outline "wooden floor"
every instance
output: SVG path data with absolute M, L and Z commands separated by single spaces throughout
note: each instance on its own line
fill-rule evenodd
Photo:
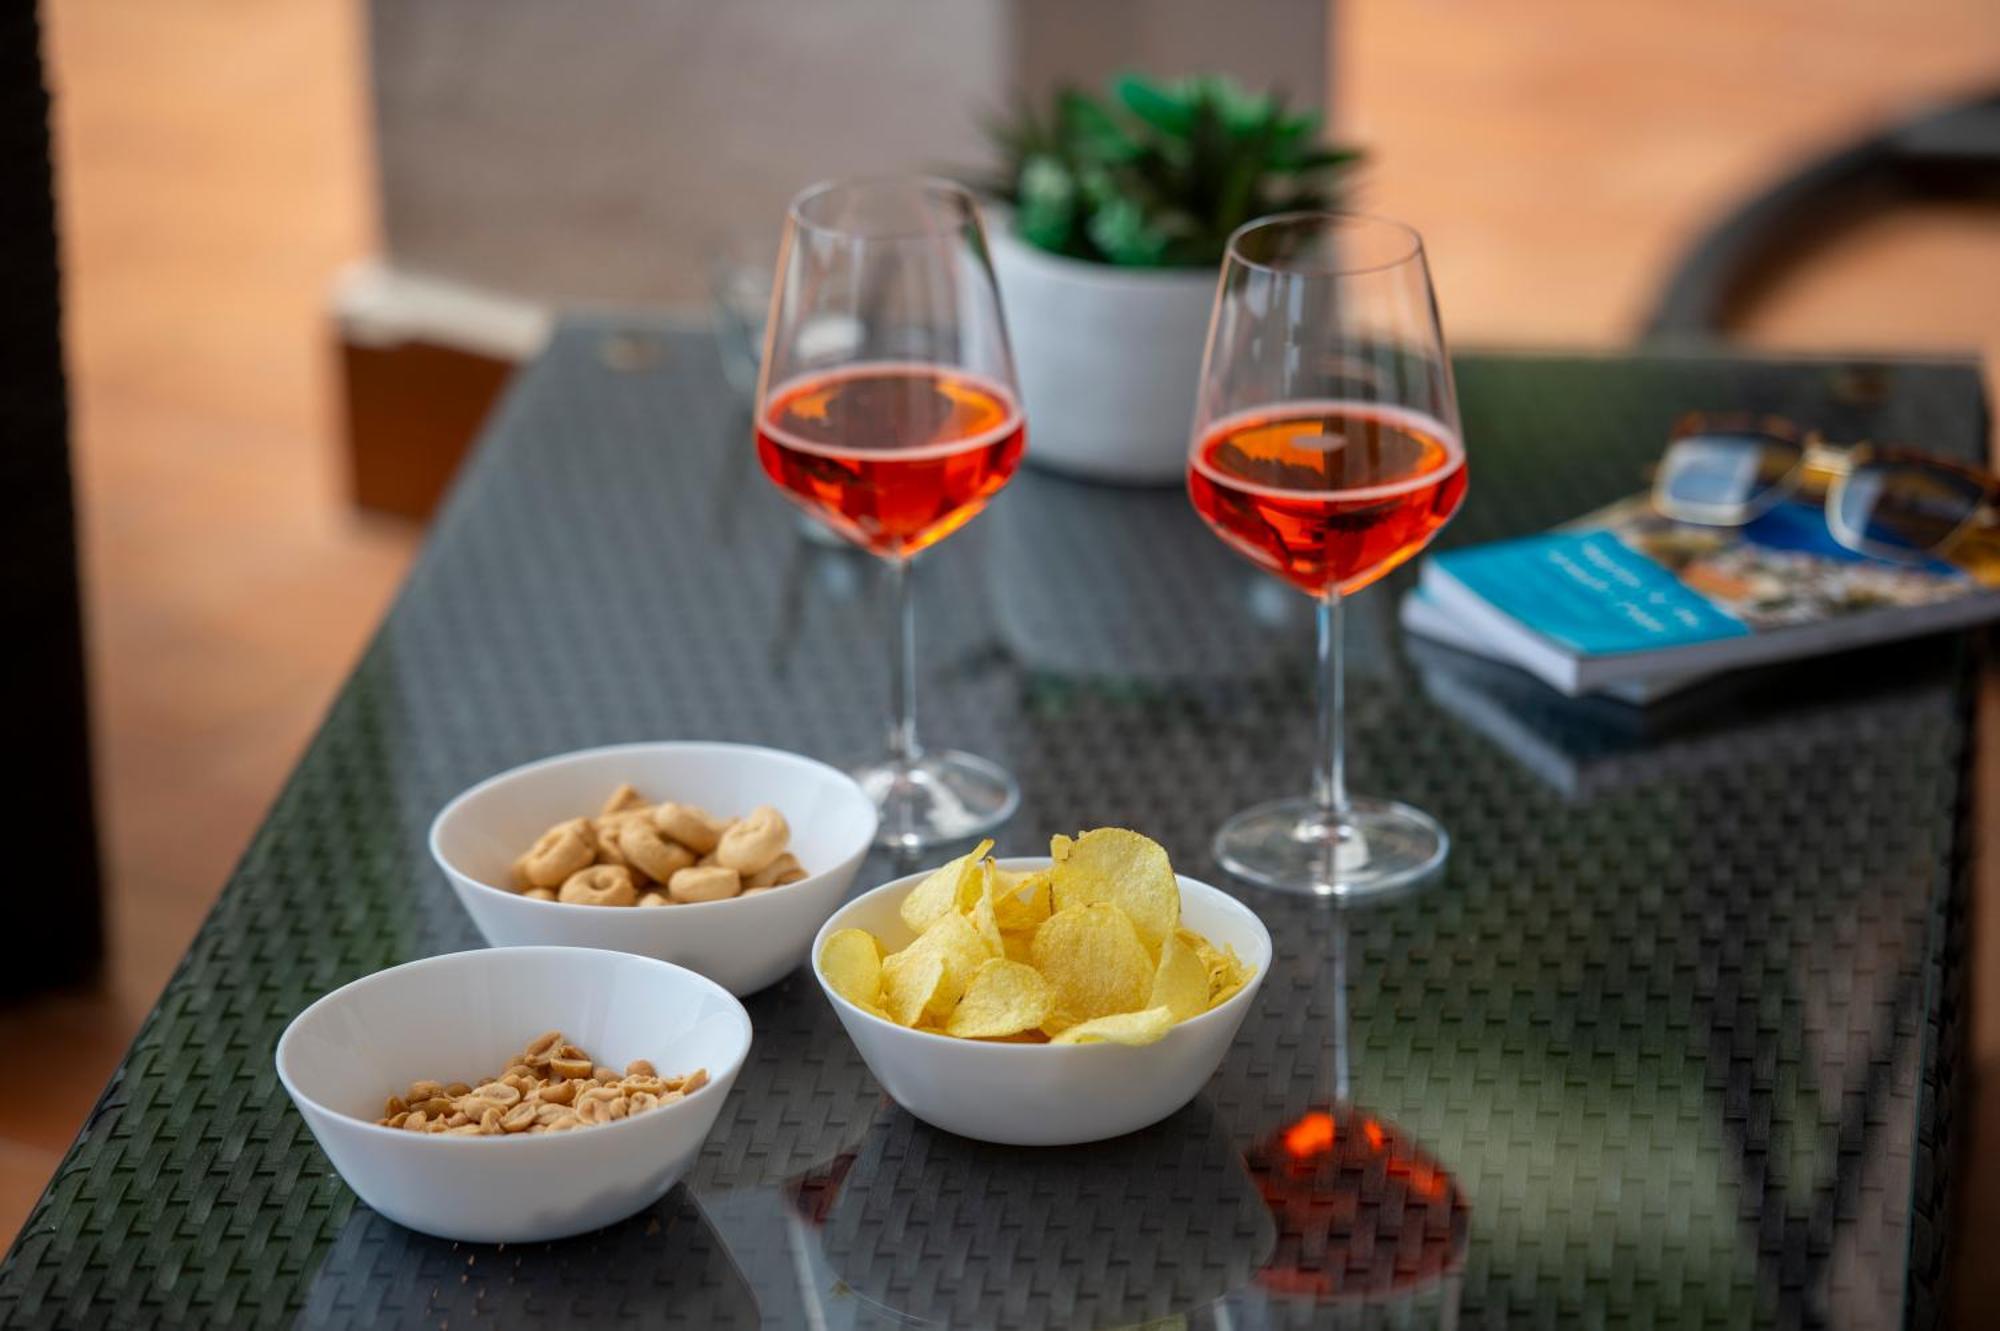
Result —
M 66 1050 L 66 1074 L 0 1110 L 0 1232 L 16 1229 L 164 982 L 415 550 L 415 533 L 356 521 L 341 502 L 320 311 L 333 270 L 372 246 L 357 11 L 343 0 L 244 5 L 214 0 L 63 0 L 43 6 L 55 115 L 76 468 L 80 497 L 99 796 L 110 876 L 112 958 L 104 992 L 50 999 L 0 1012 L 0 1035 Z
M 48 0 L 48 47 L 57 97 L 58 160 L 100 784 L 111 870 L 114 962 L 105 992 L 52 999 L 0 1013 L 0 1033 L 66 1050 L 66 1076 L 0 1107 L 0 1234 L 18 1226 L 394 588 L 416 545 L 412 531 L 356 519 L 341 500 L 322 306 L 334 270 L 371 247 L 359 18 L 352 0 Z M 1430 242 L 1448 325 L 1461 342 L 1615 345 L 1629 339 L 1694 228 L 1810 150 L 2000 71 L 2000 6 L 1963 0 L 1627 0 L 1612 6 L 1581 0 L 1346 0 L 1338 6 L 1338 119 L 1372 154 L 1361 202 L 1417 223 Z M 1836 244 L 1759 312 L 1748 333 L 1764 346 L 1980 349 L 2000 367 L 2000 231 L 1992 214 L 1943 209 L 1903 217 Z M 2000 1020 L 1975 1029 L 1981 1071 L 2000 1082 Z M 2000 934 L 1981 916 L 1986 974 L 2000 974 Z M 1988 1131 L 1976 1164 L 2000 1163 L 2000 1131 Z M 2000 827 L 1992 781 L 1983 790 L 1984 826 Z M 1978 1194 L 1990 1222 L 2000 1189 Z

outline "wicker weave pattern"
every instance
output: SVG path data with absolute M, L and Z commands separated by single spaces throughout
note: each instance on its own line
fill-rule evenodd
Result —
M 553 1325 L 626 1321 L 686 1325 L 1115 1324 L 1184 1313 L 1198 1324 L 1410 1324 L 1457 1296 L 1467 1326 L 1798 1324 L 1839 1303 L 1845 1326 L 1927 1322 L 1934 1316 L 1955 1029 L 1951 1021 L 1969 695 L 1961 646 L 1939 641 L 1787 672 L 1733 694 L 1723 722 L 1637 752 L 1615 783 L 1567 796 L 1431 700 L 1394 631 L 1391 593 L 1368 593 L 1351 617 L 1353 784 L 1422 803 L 1457 839 L 1444 883 L 1346 920 L 1253 894 L 1281 949 L 1256 1010 L 1206 1095 L 1168 1123 L 1101 1149 L 1036 1155 L 936 1134 L 884 1103 L 804 971 L 750 1001 L 758 1043 L 689 1186 L 623 1227 L 550 1249 L 470 1250 L 413 1236 L 355 1206 L 283 1099 L 269 1057 L 283 1023 L 326 988 L 409 957 L 478 943 L 422 847 L 433 810 L 479 776 L 555 750 L 638 737 L 736 738 L 842 759 L 875 743 L 883 648 L 865 559 L 809 544 L 755 470 L 744 422 L 700 337 L 660 334 L 657 366 L 619 371 L 603 355 L 604 327 L 573 324 L 510 397 L 412 577 L 0 1273 L 0 1314 L 19 1324 Z M 1158 834 L 1185 871 L 1212 876 L 1207 835 L 1236 806 L 1301 785 L 1309 758 L 1307 613 L 1202 532 L 1181 496 L 1087 489 L 1030 472 L 922 570 L 923 725 L 929 736 L 1002 759 L 1026 788 L 1000 851 L 1029 854 L 1053 831 L 1118 822 Z M 1973 454 L 1986 429 L 1976 374 L 1963 366 L 1840 367 L 1718 361 L 1471 358 L 1461 367 L 1474 499 L 1447 537 L 1456 543 L 1536 528 L 1631 488 L 1673 414 L 1690 406 L 1748 406 Z M 1459 1282 L 1383 1311 L 1310 1305 L 1260 1279 L 1273 1231 L 1240 1154 L 1323 1094 L 1333 1026 L 1326 958 L 1346 928 L 1355 1099 L 1425 1144 L 1470 1202 L 1470 1244 Z

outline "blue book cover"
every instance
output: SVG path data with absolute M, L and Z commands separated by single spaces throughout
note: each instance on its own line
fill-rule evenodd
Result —
M 1641 495 L 1552 532 L 1441 553 L 1426 562 L 1422 586 L 1439 608 L 1505 655 L 1571 693 L 1663 673 L 1704 672 L 1806 655 L 1976 622 L 2000 614 L 2000 594 L 1964 569 L 1940 561 L 1902 562 L 1856 553 L 1834 541 L 1818 505 L 1796 502 L 1780 505 L 1741 528 L 1699 526 L 1661 518 Z

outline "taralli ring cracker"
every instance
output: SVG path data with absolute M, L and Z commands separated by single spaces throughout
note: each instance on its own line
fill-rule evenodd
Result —
M 629 870 L 621 866 L 602 864 L 578 871 L 565 880 L 558 894 L 559 901 L 573 904 L 627 906 L 635 904 L 637 896 L 633 878 Z
M 543 834 L 520 861 L 519 868 L 530 887 L 556 888 L 572 874 L 592 864 L 596 854 L 596 841 L 587 819 L 577 818 L 553 827 Z
M 512 890 L 530 899 L 576 905 L 650 908 L 719 901 L 773 892 L 811 876 L 789 847 L 792 830 L 780 810 L 761 804 L 740 818 L 719 818 L 696 805 L 680 802 L 653 803 L 628 782 L 612 791 L 596 814 L 573 817 L 546 830 L 513 866 Z
M 771 806 L 760 806 L 730 826 L 717 843 L 714 853 L 718 864 L 748 876 L 763 870 L 783 853 L 790 836 L 789 828 L 781 814 Z
M 916 1029 L 963 1039 L 1030 1043 L 1147 1045 L 1161 1039 L 1174 1025 L 1212 1010 L 1239 992 L 1254 976 L 1242 958 L 1182 925 L 1180 888 L 1163 848 L 1135 832 L 1111 828 L 1053 839 L 1050 868 L 1026 873 L 1004 870 L 988 859 L 991 841 L 926 875 L 901 901 L 898 912 L 916 938 L 893 953 L 864 929 L 841 929 L 828 936 L 819 954 L 820 969 L 832 991 L 876 1017 Z

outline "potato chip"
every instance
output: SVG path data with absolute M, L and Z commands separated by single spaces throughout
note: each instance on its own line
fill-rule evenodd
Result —
M 1210 975 L 1200 958 L 1178 935 L 1167 937 L 1162 948 L 1160 962 L 1154 974 L 1149 1007 L 1167 1007 L 1176 1021 L 1182 1021 L 1206 1011 L 1209 1005 L 1212 988 Z
M 1120 828 L 1100 828 L 1084 833 L 1074 841 L 1058 836 L 1052 840 L 1051 849 L 1055 864 L 1051 870 L 1052 908 L 1057 913 L 1088 903 L 1105 902 L 1115 906 L 1128 917 L 1147 951 L 1149 970 L 1158 957 L 1165 940 L 1173 935 L 1180 918 L 1180 889 L 1165 850 L 1156 843 L 1136 833 Z
M 995 957 L 1005 956 L 1005 938 L 996 921 L 993 902 L 990 895 L 982 895 L 966 917 L 982 940 L 986 943 Z
M 934 952 L 917 953 L 907 948 L 884 958 L 881 969 L 883 1007 L 889 1019 L 904 1027 L 914 1027 L 935 1004 L 946 983 L 944 960 Z
M 902 918 L 914 933 L 921 934 L 938 919 L 946 915 L 970 909 L 983 891 L 984 880 L 980 865 L 994 843 L 989 839 L 981 842 L 969 853 L 932 872 L 907 895 L 899 908 Z
M 1048 982 L 1052 993 L 1052 1015 L 1056 1030 L 1100 1016 L 1135 1010 L 1144 1005 L 1151 993 L 1154 965 L 1130 920 L 1116 907 L 1102 901 L 1056 911 L 1035 933 L 1031 952 L 1032 964 Z
M 1167 1007 L 1158 1006 L 1136 1011 L 1102 1016 L 1070 1027 L 1053 1038 L 1052 1044 L 1084 1044 L 1112 1042 L 1128 1045 L 1146 1045 L 1162 1039 L 1176 1022 L 1173 1014 Z
M 1175 936 L 1192 950 L 1212 974 L 1214 969 L 1214 959 L 1219 955 L 1207 938 L 1197 932 L 1183 926 L 1176 929 Z
M 1242 989 L 1254 975 L 1252 968 L 1235 953 L 1233 947 L 1226 945 L 1220 953 L 1215 953 L 1209 966 L 1210 982 L 1210 993 L 1207 1006 L 1213 1008 L 1222 1004 Z
M 1180 925 L 1180 889 L 1162 848 L 1142 835 L 1113 828 L 1051 838 L 1052 868 L 1010 872 L 987 859 L 991 841 L 925 876 L 898 908 L 917 937 L 900 951 L 883 956 L 881 941 L 857 929 L 830 935 L 820 961 L 830 989 L 870 1011 L 910 1028 L 960 1037 L 1012 1043 L 1152 1042 L 1170 1026 L 1227 1001 L 1247 985 L 1254 972 L 1233 952 Z
M 1010 1036 L 1038 1028 L 1048 1015 L 1050 1004 L 1050 989 L 1040 973 L 1029 966 L 997 958 L 986 961 L 969 981 L 945 1028 L 947 1035 L 979 1039 Z
M 882 975 L 880 946 L 876 938 L 863 929 L 841 929 L 829 936 L 821 954 L 821 968 L 830 986 L 845 999 L 866 1009 L 879 1010 L 881 1001 Z
M 991 898 L 996 921 L 1002 930 L 1033 930 L 1052 913 L 1050 871 L 1010 871 L 989 863 L 987 894 Z
M 896 955 L 935 955 L 944 967 L 943 982 L 926 1005 L 925 1011 L 941 1023 L 948 1017 L 973 975 L 989 960 L 999 954 L 964 915 L 953 913 L 939 918 L 912 943 Z

